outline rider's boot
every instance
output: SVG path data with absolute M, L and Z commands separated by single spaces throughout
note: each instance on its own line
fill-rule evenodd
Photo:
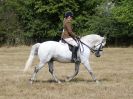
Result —
M 79 47 L 75 46 L 73 46 L 72 51 L 72 62 L 79 62 L 80 60 L 77 56 L 77 52 Z

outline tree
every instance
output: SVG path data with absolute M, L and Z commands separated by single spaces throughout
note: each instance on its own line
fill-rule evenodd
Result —
M 1 46 L 4 42 L 5 43 L 9 45 L 13 45 L 19 43 L 21 43 L 21 31 L 20 33 L 21 29 L 20 25 L 19 23 L 17 19 L 18 19 L 17 15 L 16 14 L 13 10 L 11 6 L 4 0 L 0 1 L 0 44 Z
M 78 35 L 82 36 L 87 35 L 93 33 L 99 34 L 103 36 L 104 35 L 108 36 L 108 43 L 110 42 L 117 45 L 120 44 L 125 44 L 126 39 L 129 39 L 127 43 L 129 44 L 133 44 L 132 38 L 133 36 L 133 10 L 132 6 L 133 2 L 132 0 L 3 0 L 5 1 L 0 1 L 0 43 L 2 44 L 6 43 L 11 44 L 32 44 L 38 42 L 42 42 L 48 40 L 59 40 L 60 38 L 63 26 L 64 13 L 71 10 L 74 14 L 74 20 L 73 22 L 74 30 Z
M 113 14 L 116 20 L 118 20 L 118 22 L 121 22 L 126 23 L 130 26 L 133 26 L 133 1 L 131 0 L 125 0 L 121 1 L 121 3 L 117 6 L 116 6 L 114 10 L 113 8 Z
M 12 6 L 13 4 L 13 7 L 19 17 L 19 20 L 24 30 L 24 34 L 26 38 L 32 39 L 36 42 L 41 42 L 45 40 L 52 39 L 53 39 L 56 37 L 60 37 L 61 33 L 58 31 L 62 29 L 62 22 L 64 17 L 64 13 L 69 10 L 73 11 L 73 12 L 75 16 L 75 20 L 74 25 L 77 29 L 75 31 L 80 34 L 86 34 L 89 29 L 88 24 L 86 24 L 86 21 L 89 21 L 88 16 L 95 14 L 95 7 L 101 2 L 97 2 L 97 0 L 88 0 L 90 1 L 82 0 L 48 0 L 44 1 L 40 0 L 25 0 L 27 1 L 19 0 L 11 0 L 13 1 L 9 1 Z M 81 29 L 78 28 L 80 27 Z
M 121 39 L 124 43 L 127 42 L 128 44 L 132 44 L 133 42 L 132 40 L 133 36 L 133 8 L 132 4 L 133 6 L 133 1 L 131 0 L 120 0 L 120 1 L 116 3 L 115 7 L 112 11 L 112 14 L 115 20 L 116 20 L 117 34 L 118 34 L 117 38 L 121 38 Z

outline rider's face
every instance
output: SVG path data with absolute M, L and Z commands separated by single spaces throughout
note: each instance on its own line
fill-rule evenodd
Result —
M 70 16 L 66 19 L 72 20 L 74 18 Z

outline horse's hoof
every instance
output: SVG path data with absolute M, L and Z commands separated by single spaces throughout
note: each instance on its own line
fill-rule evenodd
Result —
M 66 77 L 65 82 L 68 82 L 72 79 L 69 77 L 70 76 Z
M 72 79 L 69 78 L 66 78 L 65 81 L 68 82 Z
M 97 79 L 96 82 L 98 86 L 100 83 Z
M 33 79 L 29 79 L 31 85 L 32 83 L 33 85 L 34 80 Z
M 59 81 L 58 80 L 58 84 L 61 84 L 63 82 Z
M 30 80 L 30 84 L 33 84 L 33 80 Z

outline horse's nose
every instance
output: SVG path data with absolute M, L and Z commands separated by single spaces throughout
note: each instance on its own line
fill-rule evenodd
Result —
M 99 52 L 96 52 L 95 55 L 96 57 L 100 57 L 101 56 Z
M 96 57 L 100 57 L 100 55 L 96 55 Z

